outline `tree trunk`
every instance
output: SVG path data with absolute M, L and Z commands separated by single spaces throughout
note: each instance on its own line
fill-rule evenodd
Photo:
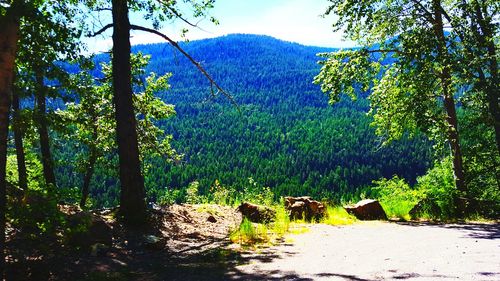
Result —
M 116 112 L 115 116 L 117 124 L 117 139 L 119 154 L 119 169 L 121 186 L 120 209 L 120 213 L 126 223 L 139 224 L 145 222 L 146 218 L 146 209 L 144 180 L 141 174 L 135 115 L 132 98 L 131 71 L 130 54 L 131 50 L 130 43 L 130 24 L 128 16 L 128 10 L 127 1 L 121 0 L 112 0 L 112 6 L 113 28 L 113 50 L 112 67 L 114 102 Z
M 5 241 L 6 219 L 5 215 L 6 211 L 6 169 L 7 147 L 9 117 L 10 105 L 10 95 L 12 87 L 14 66 L 16 53 L 19 29 L 19 25 L 18 18 L 8 12 L 0 20 L 0 280 L 3 280 L 5 269 Z
M 80 207 L 83 209 L 85 206 L 89 193 L 89 189 L 91 180 L 94 173 L 95 168 L 95 164 L 97 160 L 97 151 L 95 145 L 91 144 L 92 145 L 89 149 L 89 153 L 88 168 L 84 177 L 84 180 L 82 190 L 82 195 L 80 203 Z M 92 139 L 97 140 L 98 135 L 97 118 L 94 118 L 93 123 Z M 95 115 L 95 112 L 91 113 Z
M 477 34 L 482 48 L 486 48 L 488 59 L 488 65 L 490 77 L 484 83 L 486 87 L 485 91 L 487 98 L 489 111 L 493 119 L 497 149 L 500 156 L 500 90 L 499 88 L 500 82 L 498 70 L 498 65 L 496 53 L 496 48 L 491 23 L 486 20 L 486 15 L 484 15 L 478 2 L 474 1 L 476 17 L 477 22 L 483 34 Z
M 38 126 L 43 169 L 44 178 L 47 185 L 52 184 L 55 188 L 56 184 L 52 158 L 50 148 L 50 142 L 47 125 L 46 110 L 46 88 L 43 80 L 43 76 L 40 72 L 36 72 L 36 77 L 37 88 L 36 95 L 37 107 L 38 119 Z
M 446 39 L 444 34 L 440 0 L 432 0 L 432 7 L 434 15 L 434 24 L 433 22 L 434 31 L 437 41 L 437 50 L 440 62 L 442 63 L 442 69 L 439 76 L 443 93 L 444 107 L 447 115 L 446 119 L 448 140 L 450 147 L 453 163 L 453 168 L 456 187 L 459 192 L 459 196 L 466 195 L 467 191 L 461 150 L 460 146 L 458 126 L 458 122 L 453 94 L 451 87 L 451 73 L 449 57 L 446 43 Z
M 96 160 L 95 154 L 91 152 L 89 159 L 88 168 L 85 174 L 82 189 L 82 195 L 80 203 L 80 207 L 84 210 L 85 206 L 89 193 L 89 189 L 91 180 L 94 173 L 95 166 Z
M 19 181 L 19 186 L 23 191 L 27 191 L 27 174 L 25 158 L 25 153 L 23 143 L 23 131 L 20 126 L 20 105 L 19 96 L 17 90 L 13 89 L 12 94 L 13 121 L 13 128 L 15 144 L 17 160 L 18 171 Z

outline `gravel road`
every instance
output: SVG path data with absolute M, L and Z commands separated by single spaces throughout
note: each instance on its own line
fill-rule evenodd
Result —
M 458 280 L 500 280 L 500 224 L 451 224 L 443 225 L 377 222 L 368 222 L 338 227 L 318 224 L 310 226 L 310 230 L 304 234 L 294 235 L 287 239 L 288 243 L 276 246 L 257 254 L 246 254 L 244 264 L 237 265 L 226 273 L 224 279 L 243 280 Z

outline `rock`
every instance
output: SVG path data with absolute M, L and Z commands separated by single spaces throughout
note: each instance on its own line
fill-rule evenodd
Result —
M 68 239 L 69 244 L 73 246 L 87 251 L 91 251 L 91 246 L 97 244 L 102 244 L 108 247 L 111 247 L 113 239 L 112 229 L 103 219 L 98 216 L 88 212 L 81 212 L 68 216 L 68 224 L 70 228 L 70 231 Z
M 369 199 L 359 201 L 355 206 L 345 206 L 344 209 L 350 214 L 361 220 L 388 220 L 385 212 L 380 204 L 377 200 Z
M 304 219 L 308 221 L 321 218 L 325 212 L 325 206 L 321 202 L 317 201 L 311 199 L 311 197 L 303 196 L 305 197 L 285 197 L 285 208 L 289 213 L 290 218 L 295 219 Z
M 217 220 L 214 216 L 210 215 L 207 219 L 208 222 L 215 223 L 217 222 Z
M 243 216 L 252 222 L 259 223 L 269 222 L 274 220 L 275 215 L 275 211 L 272 209 L 268 207 L 258 205 L 246 202 L 243 202 L 237 209 L 238 211 L 242 213 Z
M 154 235 L 145 235 L 143 238 L 142 245 L 146 248 L 150 249 L 151 250 L 161 250 L 164 246 L 164 240 L 161 238 Z

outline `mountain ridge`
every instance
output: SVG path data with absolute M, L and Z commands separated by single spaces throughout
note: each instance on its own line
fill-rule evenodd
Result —
M 249 183 L 249 178 L 261 185 L 270 187 L 277 195 L 309 195 L 336 200 L 346 200 L 367 191 L 373 180 L 397 174 L 412 182 L 430 166 L 431 156 L 429 143 L 420 138 L 412 140 L 404 139 L 389 146 L 380 147 L 380 138 L 376 136 L 367 115 L 368 101 L 364 99 L 353 102 L 346 99 L 332 107 L 318 85 L 313 85 L 313 79 L 319 70 L 317 53 L 336 49 L 305 46 L 259 35 L 229 35 L 222 37 L 185 43 L 181 46 L 210 73 L 215 80 L 232 95 L 238 104 L 237 109 L 225 97 L 210 97 L 210 84 L 188 60 L 161 43 L 134 46 L 133 51 L 151 55 L 151 60 L 146 72 L 155 72 L 159 75 L 169 72 L 174 74 L 170 79 L 171 89 L 156 94 L 163 100 L 176 106 L 177 117 L 158 122 L 165 132 L 173 136 L 172 144 L 184 157 L 181 164 L 175 165 L 158 158 L 147 160 L 150 168 L 145 175 L 145 179 L 149 200 L 155 201 L 177 190 L 183 190 L 190 182 L 199 181 L 201 193 L 207 193 L 216 180 L 223 185 L 233 186 L 242 191 Z M 111 179 L 103 174 L 97 173 L 93 183 L 97 205 L 112 205 L 118 201 L 109 202 L 118 189 Z M 105 60 L 105 56 L 98 56 L 97 62 Z

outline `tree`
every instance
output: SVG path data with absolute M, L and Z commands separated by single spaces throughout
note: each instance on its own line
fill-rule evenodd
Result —
M 479 96 L 481 100 L 478 104 L 471 103 L 466 101 L 466 105 L 479 106 L 487 110 L 486 123 L 494 128 L 497 151 L 500 156 L 500 91 L 498 86 L 500 82 L 498 64 L 498 57 L 497 53 L 498 43 L 496 43 L 499 29 L 499 24 L 494 20 L 498 18 L 500 10 L 500 4 L 496 1 L 478 1 L 457 1 L 456 5 L 449 5 L 449 8 L 442 10 L 443 15 L 452 27 L 451 36 L 456 37 L 460 44 L 458 46 L 461 56 L 456 60 L 457 64 L 457 74 L 463 81 L 464 87 L 472 87 L 472 92 Z M 463 67 L 463 63 L 467 63 L 468 67 Z
M 228 95 L 192 57 L 182 50 L 178 44 L 163 34 L 154 29 L 160 28 L 162 20 L 179 18 L 192 26 L 196 26 L 185 19 L 178 8 L 176 2 L 166 1 L 160 1 L 154 2 L 137 0 L 133 1 L 111 0 L 112 22 L 94 34 L 100 34 L 109 28 L 113 28 L 112 70 L 113 82 L 113 98 L 115 110 L 117 140 L 119 155 L 119 169 L 121 189 L 120 202 L 120 215 L 126 223 L 135 224 L 145 223 L 147 215 L 146 209 L 144 179 L 141 173 L 141 167 L 137 137 L 137 127 L 133 109 L 130 55 L 131 48 L 130 43 L 130 33 L 131 29 L 146 31 L 161 36 L 170 43 L 189 59 L 207 78 L 213 87 L 223 94 Z M 146 11 L 144 17 L 153 21 L 153 29 L 130 24 L 129 17 L 129 9 L 136 12 Z M 190 2 L 194 10 L 193 17 L 205 17 L 207 9 L 212 8 L 214 0 L 194 1 Z M 89 0 L 90 7 L 96 7 L 98 3 Z
M 20 7 L 22 1 L 17 1 L 6 7 L 2 4 L 0 10 L 0 237 L 0 279 L 4 278 L 5 258 L 4 253 L 5 249 L 6 197 L 6 169 L 7 147 L 9 116 L 11 101 L 11 94 L 14 69 L 14 65 L 16 54 L 19 29 Z
M 338 101 L 341 94 L 345 93 L 354 98 L 358 92 L 373 90 L 369 97 L 371 104 L 371 110 L 378 133 L 388 137 L 388 141 L 402 137 L 405 130 L 413 131 L 418 130 L 426 132 L 433 139 L 446 139 L 449 145 L 453 161 L 453 167 L 456 187 L 463 195 L 467 192 L 461 151 L 455 100 L 457 85 L 452 78 L 455 39 L 445 35 L 444 9 L 440 0 L 423 1 L 413 0 L 389 1 L 380 0 L 366 1 L 349 1 L 329 0 L 331 4 L 326 13 L 339 16 L 334 25 L 335 29 L 346 28 L 346 36 L 360 43 L 363 48 L 324 55 L 328 60 L 322 62 L 323 66 L 319 75 L 315 78 L 315 82 L 321 85 L 323 91 L 328 92 L 332 103 Z
M 23 142 L 23 129 L 21 112 L 20 105 L 19 89 L 13 86 L 12 97 L 12 125 L 16 150 L 16 157 L 18 168 L 19 183 L 19 188 L 26 192 L 27 189 L 27 171 L 26 167 L 25 154 Z
M 41 158 L 43 165 L 43 172 L 46 184 L 56 186 L 56 181 L 50 144 L 49 127 L 50 121 L 47 114 L 46 98 L 59 96 L 67 78 L 67 73 L 57 64 L 57 60 L 74 59 L 79 54 L 76 39 L 80 36 L 79 31 L 72 25 L 76 18 L 69 19 L 69 15 L 74 8 L 64 4 L 65 14 L 60 14 L 51 21 L 53 12 L 46 7 L 41 9 L 38 15 L 22 22 L 20 28 L 20 43 L 23 47 L 19 52 L 17 60 L 17 67 L 21 69 L 17 74 L 18 81 L 33 92 L 25 94 L 34 96 L 36 107 L 33 115 L 38 130 Z
M 72 12 L 67 9 L 67 4 L 71 1 L 22 1 L 14 0 L 12 1 L 1 1 L 0 6 L 0 94 L 0 232 L 2 233 L 0 239 L 0 278 L 3 278 L 4 270 L 5 227 L 6 193 L 5 169 L 6 163 L 8 128 L 14 72 L 18 52 L 19 39 L 21 39 L 21 26 L 32 21 L 55 22 Z M 29 36 L 33 38 L 44 35 L 35 33 Z
M 114 155 L 114 147 L 116 147 L 116 122 L 114 116 L 115 112 L 112 100 L 112 64 L 102 64 L 104 79 L 97 79 L 91 76 L 86 69 L 72 77 L 73 90 L 79 95 L 79 103 L 66 103 L 67 109 L 56 111 L 65 124 L 74 124 L 75 130 L 67 136 L 69 140 L 75 140 L 86 147 L 77 158 L 81 159 L 77 165 L 84 173 L 80 206 L 84 209 L 89 193 L 90 185 L 95 169 L 98 164 L 102 165 Z M 171 136 L 165 136 L 165 132 L 155 125 L 156 121 L 167 118 L 175 114 L 174 107 L 165 103 L 153 95 L 157 92 L 167 90 L 169 74 L 158 77 L 152 73 L 142 82 L 146 67 L 150 58 L 139 53 L 131 56 L 131 70 L 134 89 L 144 88 L 143 92 L 135 92 L 133 96 L 134 114 L 137 124 L 140 158 L 143 159 L 149 156 L 157 155 L 168 161 L 177 160 L 179 156 L 170 145 Z M 107 165 L 109 169 L 116 169 L 115 165 Z M 147 172 L 142 168 L 143 173 Z

